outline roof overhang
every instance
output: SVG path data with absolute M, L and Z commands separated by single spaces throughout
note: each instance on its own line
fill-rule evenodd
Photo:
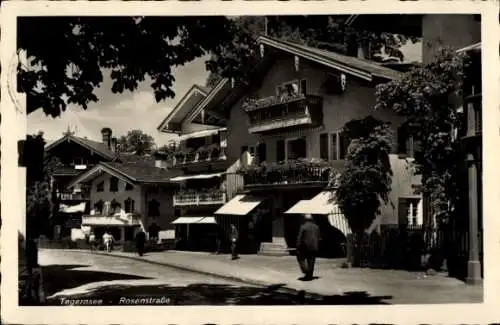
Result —
M 197 85 L 193 85 L 184 96 L 183 96 L 172 110 L 157 128 L 161 132 L 171 133 L 175 133 L 177 131 L 169 129 L 168 124 L 171 123 L 181 123 L 190 112 L 192 108 L 197 106 L 207 95 L 207 93 Z
M 121 172 L 114 168 L 104 163 L 100 163 L 91 169 L 78 176 L 71 181 L 67 186 L 67 188 L 71 188 L 78 184 L 83 183 L 89 183 L 102 175 L 106 173 L 122 180 L 129 183 L 137 183 L 137 180 L 125 175 Z
M 88 144 L 76 137 L 69 135 L 65 135 L 57 140 L 52 142 L 45 146 L 44 150 L 47 153 L 57 146 L 65 141 L 70 141 L 74 142 L 91 151 L 96 153 L 104 158 L 112 160 L 114 156 L 108 154 L 88 145 Z
M 316 53 L 313 53 L 286 43 L 264 36 L 260 36 L 258 40 L 259 44 L 261 44 L 275 48 L 297 56 L 320 64 L 340 71 L 346 73 L 350 75 L 354 75 L 360 78 L 368 81 L 372 81 L 373 79 L 372 75 L 365 71 L 351 67 L 347 65 L 340 62 L 334 62 L 333 60 L 329 60 Z
M 203 100 L 196 105 L 195 108 L 190 111 L 187 116 L 183 122 L 191 123 L 202 111 L 207 111 L 210 115 L 210 110 L 214 105 L 222 100 L 232 89 L 231 83 L 228 78 L 222 78 Z
M 460 49 L 455 52 L 459 53 L 466 53 L 477 52 L 481 52 L 481 42 L 480 42 L 473 44 L 466 47 Z

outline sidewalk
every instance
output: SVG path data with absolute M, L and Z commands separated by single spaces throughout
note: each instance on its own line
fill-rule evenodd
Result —
M 344 259 L 318 259 L 316 263 L 315 274 L 318 278 L 312 281 L 305 282 L 298 279 L 302 276 L 294 256 L 277 257 L 253 255 L 242 255 L 240 259 L 232 261 L 228 255 L 216 255 L 207 253 L 172 251 L 152 252 L 140 257 L 133 253 L 116 252 L 108 253 L 98 252 L 102 254 L 133 259 L 180 269 L 224 278 L 249 284 L 266 286 L 279 285 L 286 289 L 297 291 L 304 290 L 306 293 L 325 296 L 352 294 L 364 294 L 394 304 L 439 303 L 462 303 L 483 302 L 483 286 L 469 286 L 460 281 L 441 274 L 433 276 L 427 276 L 422 272 L 411 272 L 396 270 L 379 270 L 363 268 L 342 269 L 340 266 Z

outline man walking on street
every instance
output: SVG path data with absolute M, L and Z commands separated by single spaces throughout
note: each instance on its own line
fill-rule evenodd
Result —
M 233 224 L 231 224 L 231 244 L 232 260 L 234 260 L 238 259 L 237 246 L 238 238 L 239 236 L 238 231 L 235 225 Z
M 315 261 L 318 250 L 320 235 L 320 230 L 314 221 L 311 214 L 305 214 L 305 221 L 300 227 L 298 236 L 297 241 L 297 259 L 301 269 L 305 276 L 303 279 L 306 280 L 312 280 L 313 278 L 314 269 Z

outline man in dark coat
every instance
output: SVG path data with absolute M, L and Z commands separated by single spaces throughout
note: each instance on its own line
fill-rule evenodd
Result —
M 297 249 L 297 259 L 301 269 L 305 276 L 304 279 L 307 280 L 312 280 L 313 278 L 314 268 L 316 256 L 318 251 L 320 236 L 320 230 L 314 221 L 311 214 L 305 214 L 305 221 L 300 227 L 296 245 Z
M 137 252 L 139 255 L 139 256 L 143 256 L 144 252 L 146 237 L 146 235 L 144 231 L 140 230 L 136 235 L 136 239 L 135 237 L 136 242 L 136 246 Z
M 239 234 L 237 229 L 235 225 L 233 224 L 231 224 L 231 236 L 230 234 L 231 244 L 232 260 L 234 260 L 238 259 L 237 247 L 237 243 L 239 238 Z

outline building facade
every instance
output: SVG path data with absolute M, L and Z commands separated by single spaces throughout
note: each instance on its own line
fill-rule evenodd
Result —
M 418 37 L 422 38 L 422 64 L 430 63 L 440 48 L 447 47 L 462 53 L 466 53 L 471 63 L 465 74 L 463 97 L 456 100 L 455 104 L 463 119 L 463 127 L 458 133 L 462 142 L 464 150 L 462 192 L 461 206 L 457 208 L 458 212 L 453 225 L 458 234 L 453 237 L 458 237 L 455 255 L 458 276 L 466 278 L 467 282 L 471 284 L 481 283 L 483 274 L 482 235 L 482 170 L 481 166 L 482 148 L 482 99 L 481 28 L 481 15 L 465 14 L 428 14 L 426 15 L 401 15 L 403 19 L 392 19 L 387 16 L 352 16 L 349 20 L 352 26 L 369 30 L 385 31 Z M 424 214 L 432 214 L 431 210 L 424 207 Z M 466 247 L 461 248 L 461 243 L 467 243 Z
M 244 179 L 244 190 L 216 212 L 217 219 L 231 218 L 240 228 L 241 241 L 263 254 L 286 254 L 293 249 L 302 213 L 308 213 L 302 208 L 299 213 L 293 213 L 294 207 L 301 202 L 316 202 L 335 207 L 324 193 L 331 173 L 342 173 L 348 143 L 342 132 L 343 126 L 349 121 L 370 116 L 392 123 L 394 142 L 391 164 L 395 175 L 389 204 L 383 207 L 383 212 L 369 231 L 377 230 L 381 224 L 423 223 L 420 196 L 414 194 L 414 187 L 420 182 L 411 169 L 411 139 L 405 138 L 399 127 L 404 120 L 388 111 L 374 111 L 375 99 L 375 85 L 401 77 L 400 73 L 363 58 L 351 57 L 267 37 L 260 37 L 262 62 L 251 85 L 235 89 L 226 101 L 216 107 L 218 114 L 227 115 L 228 159 L 239 161 L 239 170 Z M 322 229 L 322 250 L 325 255 L 343 255 L 340 246 L 348 232 L 345 219 L 342 214 L 328 210 L 320 213 L 310 209 L 309 213 L 318 214 L 317 221 Z
M 156 231 L 172 229 L 171 224 L 174 218 L 173 195 L 177 187 L 176 183 L 171 183 L 170 179 L 180 174 L 178 170 L 164 168 L 164 162 L 155 160 L 147 157 L 137 161 L 101 163 L 72 180 L 68 185 L 69 188 L 85 185 L 90 189 L 90 213 L 84 215 L 82 219 L 83 232 L 93 231 L 99 239 L 105 231 L 110 232 L 117 242 L 129 241 L 133 240 L 136 232 L 140 230 L 150 233 Z

